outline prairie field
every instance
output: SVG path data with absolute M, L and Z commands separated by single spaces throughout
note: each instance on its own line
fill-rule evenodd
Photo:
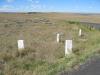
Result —
M 100 30 L 95 29 L 87 25 L 83 25 L 79 22 L 81 22 L 100 23 L 100 15 L 98 14 L 94 14 L 88 15 L 90 14 L 84 15 L 84 14 L 64 13 L 11 13 L 0 13 L 0 75 L 59 75 L 63 72 L 66 71 L 70 71 L 74 69 L 78 69 L 78 66 L 84 63 L 86 60 L 95 55 L 98 55 L 99 57 L 100 51 Z M 65 40 L 73 40 L 73 52 L 71 55 L 67 56 L 65 56 Z M 26 49 L 20 50 L 22 51 L 18 50 L 17 41 L 18 40 L 24 40 L 25 48 Z M 60 35 L 60 41 L 58 44 L 56 40 L 57 33 L 61 34 Z M 78 36 L 79 30 L 80 29 L 82 29 L 82 36 L 80 37 Z

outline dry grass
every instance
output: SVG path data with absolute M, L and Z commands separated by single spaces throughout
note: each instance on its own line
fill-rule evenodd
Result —
M 88 18 L 87 17 L 92 18 L 89 16 L 77 16 L 70 14 L 54 14 L 48 13 L 50 14 L 0 14 L 0 61 L 2 66 L 0 66 L 1 68 L 1 75 L 54 75 L 58 73 L 61 71 L 65 70 L 74 66 L 74 65 L 79 63 L 87 58 L 89 54 L 92 54 L 96 48 L 97 47 L 100 45 L 100 41 L 99 39 L 100 35 L 99 34 L 100 32 L 97 30 L 89 30 L 89 28 L 81 25 L 76 22 L 70 23 L 71 22 L 67 20 L 74 20 L 76 17 L 81 20 Z M 67 39 L 71 39 L 74 41 L 73 44 L 73 50 L 75 54 L 68 58 L 65 58 L 64 55 L 64 41 Z M 20 40 L 18 39 L 23 39 L 25 42 L 25 50 L 21 52 L 18 52 L 17 45 L 17 40 Z M 58 33 L 62 34 L 61 35 L 60 43 L 56 43 L 56 34 Z M 81 27 L 83 31 L 83 37 L 78 37 L 78 32 Z M 91 21 L 99 22 L 97 17 L 92 16 L 94 17 Z M 96 21 L 94 20 L 97 19 Z M 93 51 L 90 50 L 92 50 L 93 48 Z M 84 53 L 87 52 L 86 54 Z M 81 61 L 76 61 L 79 60 Z

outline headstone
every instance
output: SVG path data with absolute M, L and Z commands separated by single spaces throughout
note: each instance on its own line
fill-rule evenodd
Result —
M 82 30 L 80 28 L 79 32 L 79 36 L 82 36 Z
M 72 52 L 72 40 L 66 40 L 65 43 L 65 56 L 71 54 Z
M 57 43 L 59 43 L 60 39 L 60 35 L 61 34 L 57 33 Z
M 24 40 L 19 40 L 17 41 L 18 45 L 18 50 L 20 50 L 24 49 Z

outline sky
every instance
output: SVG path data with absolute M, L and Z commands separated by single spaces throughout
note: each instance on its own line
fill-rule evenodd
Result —
M 0 12 L 65 12 L 80 13 L 100 13 L 100 0 L 0 0 Z

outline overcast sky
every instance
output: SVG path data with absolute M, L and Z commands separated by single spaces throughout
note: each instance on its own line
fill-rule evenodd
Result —
M 2 12 L 6 12 L 4 11 L 9 12 L 72 12 L 87 13 L 100 13 L 100 0 L 0 0 L 0 11 Z

